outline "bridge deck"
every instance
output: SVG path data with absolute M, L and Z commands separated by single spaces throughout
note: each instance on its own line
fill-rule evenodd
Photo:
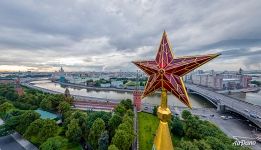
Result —
M 206 98 L 215 102 L 217 103 L 215 104 L 220 104 L 237 113 L 240 114 L 250 120 L 254 123 L 261 128 L 261 106 L 252 104 L 247 102 L 243 101 L 221 94 L 209 90 L 199 86 L 190 84 L 186 84 L 186 86 L 188 89 L 193 91 Z M 257 116 L 257 117 L 250 116 L 250 114 L 253 114 Z

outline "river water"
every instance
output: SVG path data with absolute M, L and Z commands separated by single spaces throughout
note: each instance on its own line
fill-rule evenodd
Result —
M 85 89 L 70 87 L 68 87 L 69 90 L 71 94 L 76 95 L 86 96 L 102 98 L 115 99 L 125 99 L 127 98 L 132 99 L 132 92 L 109 91 Z M 43 80 L 41 81 L 36 81 L 32 82 L 35 86 L 55 91 L 64 93 L 66 87 L 61 85 L 62 84 L 52 82 L 49 80 Z M 201 96 L 189 94 L 189 97 L 193 108 L 201 108 L 205 107 L 210 108 L 214 107 L 210 102 Z M 160 94 L 151 94 L 153 95 L 147 97 L 142 100 L 142 103 L 147 103 L 154 104 L 158 105 L 160 102 Z M 258 105 L 261 105 L 260 100 L 256 103 L 257 99 L 261 100 L 261 95 L 259 92 L 258 94 L 254 93 L 247 93 L 246 97 L 247 101 L 254 103 L 253 102 Z M 169 105 L 180 106 L 185 106 L 184 104 L 179 101 L 176 97 L 170 94 L 168 96 L 168 103 Z

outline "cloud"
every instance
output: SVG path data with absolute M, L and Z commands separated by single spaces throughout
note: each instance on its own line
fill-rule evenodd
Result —
M 261 50 L 261 20 L 259 19 L 261 12 L 261 2 L 257 0 L 246 1 L 242 0 L 233 0 L 229 1 L 221 0 L 214 1 L 202 0 L 187 0 L 183 1 L 173 0 L 159 1 L 161 0 L 128 0 L 118 1 L 114 0 L 110 1 L 102 0 L 93 1 L 85 0 L 78 0 L 72 1 L 68 0 L 56 1 L 49 0 L 41 1 L 35 1 L 31 0 L 27 1 L 1 0 L 0 4 L 0 71 L 7 68 L 2 66 L 20 66 L 26 70 L 47 70 L 52 71 L 56 69 L 60 66 L 65 66 L 66 71 L 86 71 L 90 70 L 105 71 L 116 71 L 120 70 L 127 71 L 133 71 L 137 68 L 129 62 L 133 60 L 146 59 L 154 59 L 161 36 L 164 29 L 167 31 L 169 39 L 173 46 L 174 54 L 178 56 L 220 52 L 224 54 L 201 68 L 207 69 L 226 70 L 237 70 L 241 67 L 244 69 L 260 69 L 260 61 L 259 61 Z

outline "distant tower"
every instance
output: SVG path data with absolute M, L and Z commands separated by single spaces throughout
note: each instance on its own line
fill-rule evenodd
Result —
M 60 78 L 59 79 L 60 82 L 65 82 L 65 77 L 63 68 L 61 66 L 61 69 L 59 71 Z
M 141 101 L 142 91 L 139 90 L 139 86 L 140 85 L 136 84 L 136 88 L 133 93 L 134 106 L 135 106 L 138 112 L 141 111 Z M 137 73 L 137 79 L 136 77 L 137 81 L 136 83 L 138 83 L 139 79 L 138 81 L 139 76 L 138 75 L 138 70 Z
M 70 97 L 70 93 L 68 88 L 66 88 L 65 93 L 64 92 L 65 97 Z
M 239 70 L 239 74 L 243 75 L 241 74 L 243 74 L 243 69 L 241 67 Z
M 19 96 L 23 96 L 24 94 L 24 90 L 23 89 L 20 85 L 20 78 L 19 75 L 15 82 L 15 89 L 17 93 Z

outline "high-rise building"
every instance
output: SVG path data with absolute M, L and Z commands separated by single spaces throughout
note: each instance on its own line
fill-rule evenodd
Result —
M 63 68 L 61 66 L 61 69 L 59 71 L 59 77 L 60 75 L 59 80 L 61 82 L 65 82 L 65 76 Z
M 251 80 L 252 79 L 250 76 L 246 75 L 243 74 L 243 70 L 241 69 L 240 68 L 239 72 L 230 72 L 226 71 L 222 73 L 216 73 L 213 71 L 209 72 L 205 72 L 199 71 L 191 75 L 191 81 L 194 85 L 195 84 L 203 86 L 210 87 L 217 90 L 230 90 L 244 88 L 248 88 Z

